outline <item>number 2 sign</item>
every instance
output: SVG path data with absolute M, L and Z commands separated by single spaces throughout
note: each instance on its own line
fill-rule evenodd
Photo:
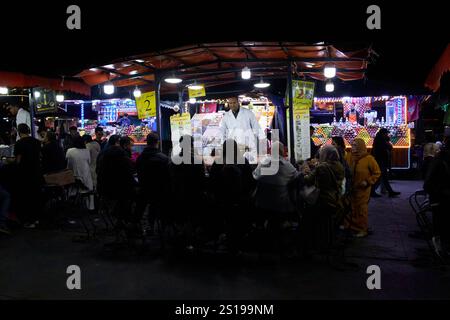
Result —
M 144 119 L 150 117 L 155 117 L 156 115 L 156 100 L 155 91 L 150 91 L 152 92 L 148 92 L 142 93 L 140 97 L 136 99 L 136 105 L 139 119 Z

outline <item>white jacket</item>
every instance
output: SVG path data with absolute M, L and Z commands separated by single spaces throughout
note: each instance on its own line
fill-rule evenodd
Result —
M 226 112 L 220 124 L 221 133 L 224 140 L 229 139 L 234 139 L 238 144 L 247 146 L 251 149 L 256 149 L 256 136 L 260 139 L 264 139 L 265 135 L 263 131 L 260 127 L 253 112 L 245 108 L 241 107 L 236 118 L 231 110 Z

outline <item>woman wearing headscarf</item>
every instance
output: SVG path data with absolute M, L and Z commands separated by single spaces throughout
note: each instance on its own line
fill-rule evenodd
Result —
M 303 228 L 304 244 L 307 249 L 329 250 L 332 246 L 336 227 L 336 219 L 342 210 L 341 196 L 342 192 L 342 182 L 344 178 L 344 169 L 339 160 L 339 154 L 336 148 L 332 145 L 323 145 L 319 151 L 319 163 L 315 169 L 310 173 L 306 172 L 304 179 L 305 185 L 315 185 L 320 191 L 316 204 L 307 210 L 303 218 Z
M 345 227 L 349 229 L 353 232 L 355 237 L 364 237 L 368 235 L 368 207 L 371 191 L 371 186 L 374 185 L 381 175 L 380 169 L 374 157 L 368 154 L 365 142 L 361 138 L 357 138 L 353 141 L 351 153 L 347 157 L 347 161 L 349 164 L 352 171 L 353 181 L 351 198 L 352 204 L 352 211 L 348 219 L 345 220 Z

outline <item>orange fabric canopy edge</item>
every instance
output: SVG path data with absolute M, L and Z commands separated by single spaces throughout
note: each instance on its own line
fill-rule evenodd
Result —
M 57 91 L 59 90 L 66 91 L 70 91 L 84 95 L 89 97 L 91 94 L 91 90 L 89 86 L 83 82 L 71 80 L 64 80 L 63 87 L 61 87 L 61 79 L 47 78 L 39 76 L 27 75 L 20 73 L 16 72 L 0 71 L 0 86 L 23 88 L 41 87 Z
M 450 71 L 450 44 L 448 44 L 442 55 L 436 64 L 432 69 L 426 80 L 424 85 L 428 88 L 434 92 L 438 91 L 440 87 L 440 81 L 444 73 Z

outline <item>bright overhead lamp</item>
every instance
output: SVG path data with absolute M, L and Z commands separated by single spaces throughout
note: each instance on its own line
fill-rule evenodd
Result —
M 177 77 L 173 75 L 174 76 L 169 77 L 164 79 L 165 82 L 172 84 L 177 84 L 182 82 L 182 79 L 178 78 Z
M 139 98 L 141 95 L 141 91 L 136 85 L 136 87 L 133 92 L 133 94 L 135 98 Z
M 65 98 L 63 94 L 61 93 L 60 93 L 56 95 L 56 101 L 60 103 L 61 103 L 63 102 Z
M 114 93 L 115 88 L 112 82 L 108 82 L 106 83 L 105 83 L 103 87 L 104 91 L 104 93 L 110 95 Z
M 247 80 L 251 78 L 251 71 L 247 66 L 243 68 L 241 74 L 242 79 Z
M 114 69 L 114 65 L 112 64 L 108 64 L 110 65 L 105 65 L 104 68 L 110 69 Z
M 261 78 L 260 82 L 254 84 L 254 87 L 259 88 L 266 88 L 270 86 L 270 83 L 264 82 L 262 78 Z
M 136 59 L 135 62 L 142 63 L 146 62 L 145 61 L 141 59 Z
M 190 98 L 189 101 L 190 104 L 195 104 L 196 102 L 196 98 Z
M 129 73 L 130 75 L 134 75 L 138 73 L 138 71 L 136 70 L 131 71 Z
M 203 85 L 196 84 L 198 83 L 196 82 L 192 83 L 194 84 L 188 85 L 188 87 L 189 89 L 194 90 L 199 90 L 203 88 Z
M 34 91 L 34 95 L 35 99 L 36 99 L 40 98 L 41 94 L 39 91 Z
M 324 68 L 324 76 L 327 78 L 334 78 L 336 75 L 336 68 L 335 66 L 331 64 L 326 64 Z
M 0 87 L 0 94 L 7 95 L 8 93 L 9 92 L 7 87 Z
M 326 92 L 333 92 L 334 90 L 334 83 L 331 81 L 327 81 L 325 87 Z

